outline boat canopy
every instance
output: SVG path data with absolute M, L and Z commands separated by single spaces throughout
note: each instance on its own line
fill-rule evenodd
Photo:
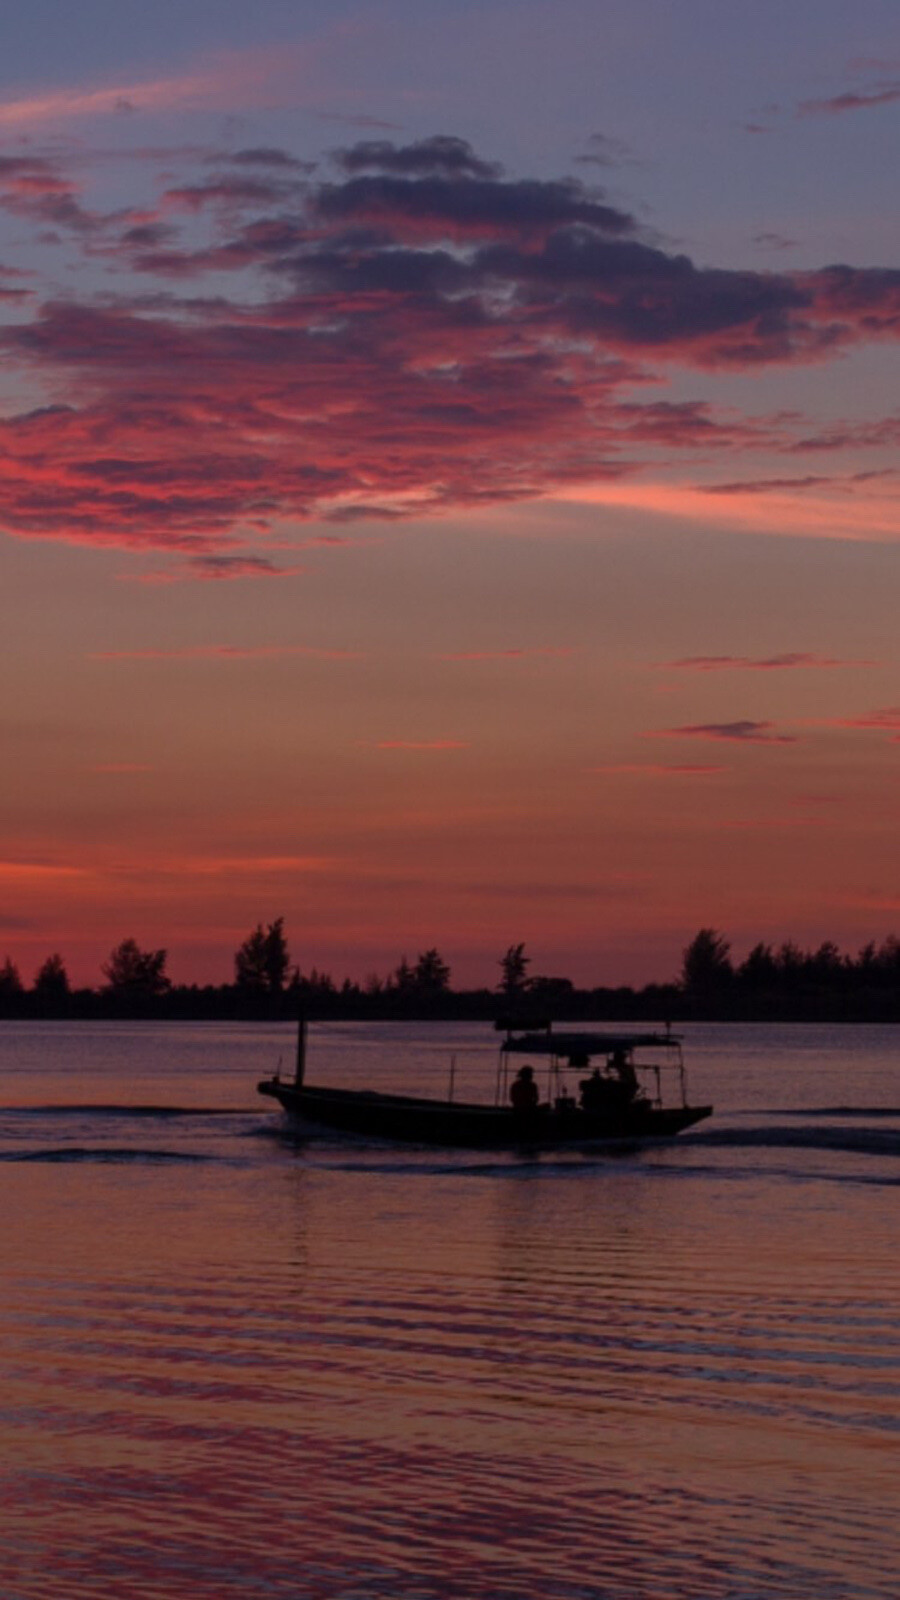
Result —
M 511 1052 L 572 1057 L 582 1056 L 609 1055 L 619 1051 L 629 1052 L 636 1048 L 671 1048 L 681 1044 L 681 1037 L 670 1032 L 658 1033 L 624 1034 L 583 1032 L 548 1032 L 532 1032 L 514 1036 L 510 1034 L 504 1042 L 503 1049 Z

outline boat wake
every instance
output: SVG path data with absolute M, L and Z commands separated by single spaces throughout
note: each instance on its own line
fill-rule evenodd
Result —
M 196 1165 L 216 1161 L 216 1157 L 194 1152 L 175 1152 L 161 1149 L 100 1146 L 64 1146 L 26 1150 L 0 1151 L 0 1162 L 22 1163 L 75 1164 L 79 1163 L 157 1165 L 188 1164 Z
M 833 1151 L 900 1157 L 900 1128 L 871 1127 L 849 1124 L 826 1126 L 796 1122 L 783 1126 L 765 1126 L 749 1128 L 712 1128 L 702 1133 L 689 1133 L 679 1140 L 680 1147 L 695 1149 L 727 1148 L 732 1149 L 794 1149 Z
M 58 1117 L 80 1116 L 84 1117 L 175 1118 L 238 1117 L 247 1115 L 233 1108 L 172 1106 L 155 1104 L 77 1103 L 37 1104 L 2 1108 L 2 1116 L 7 1117 L 25 1116 Z
M 900 1119 L 900 1107 L 839 1105 L 835 1106 L 800 1108 L 776 1108 L 753 1113 L 757 1116 L 796 1118 L 810 1117 L 819 1118 L 844 1117 L 882 1119 Z

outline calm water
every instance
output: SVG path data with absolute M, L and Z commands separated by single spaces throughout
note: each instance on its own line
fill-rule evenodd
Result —
M 1 1599 L 307 1597 L 317 1600 L 802 1600 L 896 1600 L 900 1590 L 900 1274 L 896 1217 L 900 1176 L 900 1032 L 889 1029 L 695 1027 L 687 1031 L 692 1099 L 716 1101 L 715 1119 L 665 1147 L 606 1158 L 443 1155 L 321 1137 L 297 1143 L 253 1085 L 292 1049 L 287 1030 L 260 1027 L 6 1024 L 0 1031 L 0 1204 L 2 1208 L 0 1587 Z M 493 1044 L 478 1027 L 313 1028 L 311 1079 L 441 1092 L 455 1050 L 459 1091 L 492 1078 Z

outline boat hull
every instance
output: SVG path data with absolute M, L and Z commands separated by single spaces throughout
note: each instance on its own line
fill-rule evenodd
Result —
M 545 1105 L 523 1115 L 507 1108 L 307 1085 L 301 1086 L 275 1078 L 259 1082 L 258 1092 L 277 1100 L 291 1117 L 317 1127 L 391 1141 L 449 1147 L 491 1149 L 516 1148 L 555 1148 L 596 1143 L 629 1142 L 671 1137 L 711 1115 L 712 1106 L 661 1107 L 638 1101 L 616 1112 L 591 1113 L 574 1106 L 560 1111 Z

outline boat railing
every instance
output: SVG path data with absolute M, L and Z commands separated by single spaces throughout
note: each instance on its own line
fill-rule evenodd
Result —
M 687 1107 L 687 1096 L 686 1075 L 683 1062 L 680 1058 L 672 1061 L 648 1062 L 638 1062 L 632 1063 L 639 1078 L 652 1075 L 656 1090 L 655 1095 L 651 1096 L 651 1103 L 657 1106 L 662 1106 L 664 1099 L 662 1084 L 663 1074 L 668 1073 L 677 1080 L 677 1090 L 681 1106 Z
M 463 1048 L 450 1052 L 449 1059 L 444 1056 L 440 1069 L 443 1075 L 444 1093 L 442 1102 L 449 1105 L 461 1103 L 471 1104 L 484 1103 L 487 1083 L 486 1070 L 491 1070 L 485 1060 L 485 1051 L 479 1047 Z

